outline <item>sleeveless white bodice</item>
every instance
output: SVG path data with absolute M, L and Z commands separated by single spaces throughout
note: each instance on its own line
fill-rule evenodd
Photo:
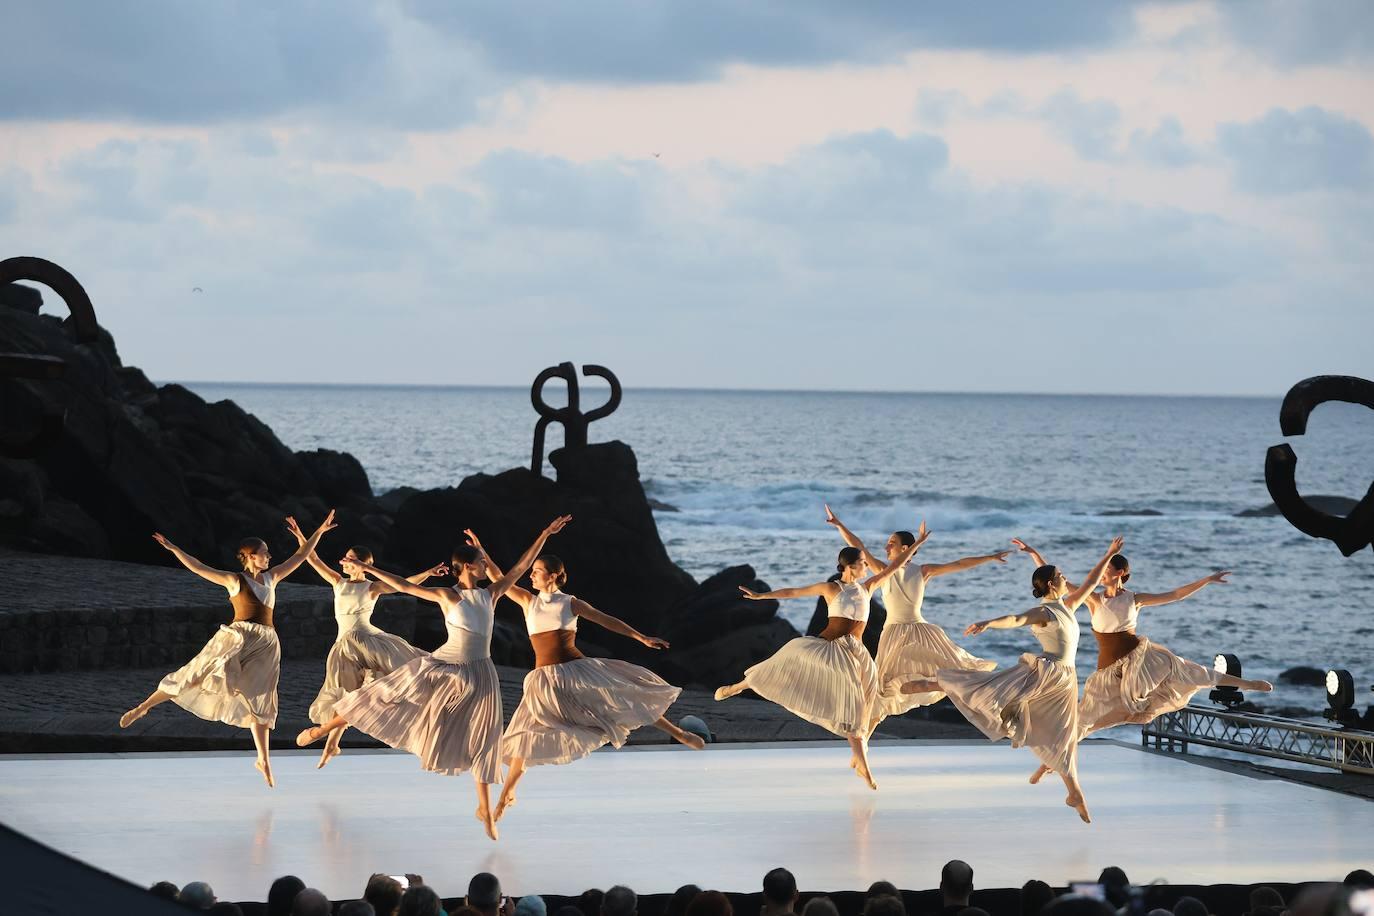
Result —
M 1100 594 L 1095 607 L 1091 614 L 1091 621 L 1093 629 L 1101 633 L 1113 633 L 1134 631 L 1138 620 L 1139 608 L 1134 591 L 1123 590 L 1110 598 Z
M 839 591 L 828 603 L 828 615 L 834 617 L 841 617 L 861 622 L 867 622 L 870 609 L 870 593 L 859 583 L 842 584 Z
M 894 624 L 924 622 L 922 614 L 925 580 L 918 565 L 909 564 L 894 572 L 882 585 L 884 606 L 887 614 L 887 624 Z
M 231 598 L 237 595 L 245 581 L 248 584 L 253 593 L 262 604 L 270 609 L 274 609 L 275 603 L 275 591 L 276 583 L 269 573 L 264 573 L 264 582 L 260 583 L 247 573 L 242 571 L 236 578 L 234 586 L 226 588 Z
M 1063 606 L 1062 601 L 1057 600 L 1040 606 L 1052 612 L 1053 620 L 1045 626 L 1031 626 L 1031 631 L 1042 646 L 1042 657 L 1061 662 L 1071 668 L 1076 665 L 1076 654 L 1080 633 L 1079 625 L 1074 615 Z
M 447 632 L 447 642 L 433 653 L 432 657 L 441 662 L 456 663 L 489 657 L 494 603 L 490 592 L 484 588 L 474 589 L 452 589 L 455 602 L 446 602 L 444 619 Z
M 360 581 L 341 579 L 334 587 L 335 596 L 334 611 L 340 637 L 355 629 L 375 629 L 371 623 L 370 618 L 379 597 L 373 593 L 371 580 Z
M 551 593 L 539 592 L 529 604 L 525 612 L 525 620 L 529 634 L 533 635 L 539 633 L 557 630 L 576 630 L 578 618 L 572 609 L 573 596 L 560 592 Z

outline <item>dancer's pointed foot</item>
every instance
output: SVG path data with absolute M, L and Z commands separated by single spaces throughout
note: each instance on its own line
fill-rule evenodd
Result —
M 490 809 L 485 809 L 479 805 L 476 811 L 475 817 L 483 826 L 484 830 L 489 838 L 494 841 L 499 840 L 499 832 L 495 824 L 495 820 Z
M 260 757 L 255 763 L 255 768 L 261 772 L 269 788 L 275 788 L 275 782 L 269 761 Z
M 499 799 L 492 818 L 493 824 L 502 818 L 507 809 L 515 805 L 517 800 L 516 796 L 513 793 L 508 796 L 504 792 Z
M 700 736 L 693 733 L 684 731 L 681 736 L 674 736 L 679 742 L 694 750 L 703 750 L 706 744 L 705 740 Z
M 341 749 L 337 746 L 327 744 L 323 750 L 317 764 L 317 769 L 322 769 L 333 757 L 337 756 L 341 753 Z M 297 741 L 299 742 L 299 735 Z
M 311 726 L 299 733 L 295 740 L 298 747 L 305 747 L 319 740 L 323 737 L 324 733 L 315 726 Z
M 1029 778 L 1029 783 L 1033 785 L 1038 784 L 1042 779 L 1046 775 L 1051 771 L 1049 767 L 1042 764 Z
M 1071 794 L 1065 798 L 1065 804 L 1075 809 L 1082 821 L 1086 823 L 1091 823 L 1091 819 L 1089 811 L 1084 798 L 1081 794 Z
M 119 724 L 121 728 L 126 728 L 147 714 L 148 710 L 141 704 L 126 712 L 120 719 Z
M 727 685 L 717 689 L 714 694 L 715 701 L 723 701 L 736 695 L 743 690 L 737 685 Z
M 939 688 L 938 680 L 933 679 L 921 679 L 908 682 L 901 685 L 900 692 L 907 695 L 920 693 L 937 692 Z
M 877 791 L 879 787 L 872 774 L 870 769 L 864 761 L 856 760 L 856 764 L 855 769 L 860 778 L 863 779 L 872 790 Z

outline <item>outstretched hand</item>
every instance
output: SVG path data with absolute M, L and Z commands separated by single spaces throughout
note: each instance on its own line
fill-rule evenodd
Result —
M 666 650 L 670 648 L 668 641 L 658 637 L 643 636 L 640 641 L 647 647 L 658 650 Z
M 308 539 L 300 528 L 296 519 L 292 516 L 286 516 L 285 523 L 287 529 L 296 539 L 299 545 L 304 545 Z
M 470 529 L 464 529 L 463 532 L 466 538 L 466 543 L 480 552 L 486 553 L 477 535 Z
M 1232 574 L 1230 570 L 1221 570 L 1213 573 L 1207 577 L 1205 581 L 1209 583 L 1228 584 L 1228 576 Z
M 1121 536 L 1117 536 L 1110 544 L 1107 551 L 1107 555 L 1114 555 L 1120 552 L 1124 544 L 1124 538 Z
M 151 537 L 161 546 L 170 551 L 175 551 L 175 547 L 172 542 L 159 532 L 154 532 Z
M 545 529 L 545 534 L 550 536 L 559 532 L 572 520 L 571 514 L 560 516 L 554 519 Z
M 738 587 L 745 598 L 751 600 L 761 600 L 765 597 L 762 593 L 756 592 L 742 585 Z
M 1033 549 L 1025 542 L 1019 538 L 1012 538 L 1011 541 L 1012 545 L 1022 552 L 1032 553 Z
M 334 529 L 338 526 L 335 521 L 335 510 L 331 509 L 316 531 L 320 533 L 324 533 Z
M 1007 557 L 1013 552 L 1008 550 L 1003 550 L 991 555 L 993 560 L 1000 563 L 1005 563 Z
M 838 527 L 841 524 L 839 520 L 835 515 L 827 503 L 823 504 L 826 515 L 825 522 L 830 525 Z
M 987 621 L 979 621 L 969 625 L 964 632 L 964 636 L 975 636 L 984 632 L 988 627 Z
M 436 577 L 445 575 L 449 572 L 447 563 L 440 562 L 426 571 L 426 576 L 431 577 Z

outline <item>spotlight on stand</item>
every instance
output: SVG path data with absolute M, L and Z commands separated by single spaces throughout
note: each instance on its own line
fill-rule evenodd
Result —
M 1342 669 L 1334 669 L 1327 672 L 1325 680 L 1328 708 L 1322 712 L 1324 717 L 1344 727 L 1351 727 L 1374 730 L 1374 706 L 1369 707 L 1363 716 L 1354 708 L 1356 691 L 1353 677 L 1349 671 Z
M 1244 703 L 1244 695 L 1238 688 L 1227 686 L 1218 686 L 1209 692 L 1209 700 L 1229 710 L 1234 710 Z M 1214 659 L 1214 668 L 1217 672 L 1235 677 L 1242 677 L 1242 666 L 1238 657 L 1233 654 L 1225 653 L 1216 655 Z

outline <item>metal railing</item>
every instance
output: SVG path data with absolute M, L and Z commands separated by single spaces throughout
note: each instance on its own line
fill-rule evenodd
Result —
M 1269 715 L 1234 712 L 1191 705 L 1162 715 L 1141 729 L 1142 745 L 1169 752 L 1187 752 L 1190 743 L 1326 767 L 1347 772 L 1374 776 L 1374 732 L 1330 727 Z

